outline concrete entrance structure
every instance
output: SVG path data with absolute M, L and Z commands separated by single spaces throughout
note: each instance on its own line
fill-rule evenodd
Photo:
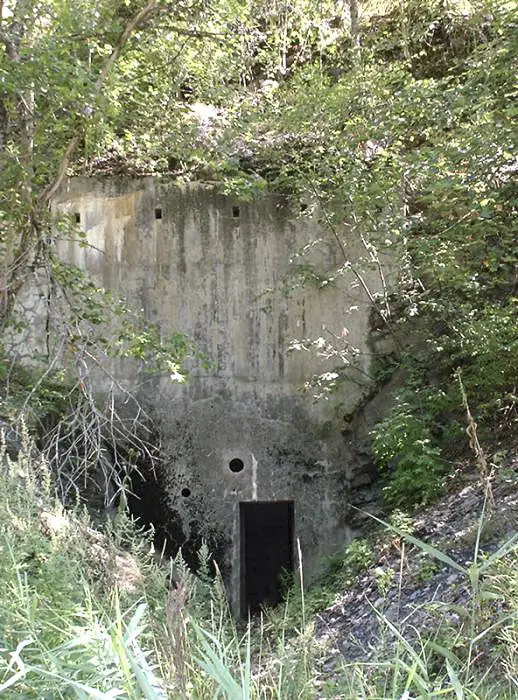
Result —
M 55 208 L 74 217 L 86 234 L 87 247 L 70 242 L 61 245 L 62 258 L 88 271 L 98 283 L 118 295 L 158 325 L 165 337 L 171 330 L 185 333 L 208 358 L 209 368 L 194 367 L 187 384 L 174 384 L 169 377 L 147 379 L 133 369 L 117 365 L 112 371 L 154 409 L 166 466 L 160 478 L 166 492 L 168 508 L 177 525 L 178 545 L 206 538 L 220 554 L 235 612 L 240 610 L 243 553 L 241 547 L 240 503 L 251 502 L 293 502 L 293 537 L 300 540 L 306 581 L 317 573 L 324 557 L 342 548 L 351 535 L 346 513 L 353 468 L 340 428 L 341 415 L 355 406 L 363 392 L 361 373 L 340 391 L 341 413 L 329 401 L 315 403 L 311 392 L 304 394 L 300 388 L 313 375 L 328 371 L 334 364 L 310 352 L 287 352 L 292 340 L 304 338 L 347 341 L 360 352 L 360 369 L 369 370 L 368 326 L 371 304 L 351 271 L 322 285 L 326 272 L 345 263 L 332 238 L 313 221 L 300 218 L 280 196 L 266 196 L 246 204 L 217 193 L 211 185 L 182 185 L 153 178 L 109 179 L 74 178 L 67 182 L 55 200 Z M 364 269 L 364 279 L 373 294 L 381 289 L 376 269 Z M 360 242 L 351 240 L 346 251 L 353 263 L 366 254 Z

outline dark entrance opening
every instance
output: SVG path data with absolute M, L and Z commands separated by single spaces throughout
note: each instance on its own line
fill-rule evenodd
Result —
M 133 473 L 126 496 L 128 512 L 145 531 L 153 530 L 153 542 L 156 553 L 167 558 L 176 556 L 181 547 L 182 558 L 192 572 L 198 572 L 200 565 L 200 551 L 203 544 L 207 545 L 210 554 L 209 571 L 215 573 L 214 562 L 223 576 L 227 576 L 226 554 L 231 544 L 216 530 L 209 530 L 196 514 L 189 515 L 189 507 L 192 502 L 196 505 L 198 495 L 195 486 L 179 483 L 175 494 L 175 502 L 182 506 L 184 513 L 183 517 L 171 502 L 171 495 L 161 478 L 160 467 L 155 471 L 149 463 L 141 462 Z M 188 525 L 189 534 L 184 533 Z
M 258 612 L 263 605 L 275 605 L 282 601 L 282 574 L 290 574 L 293 570 L 293 545 L 294 505 L 293 501 L 279 501 L 275 502 L 240 502 L 241 556 L 241 612 L 244 618 L 250 613 Z
M 139 526 L 148 529 L 153 528 L 154 535 L 153 539 L 155 548 L 160 555 L 163 551 L 165 556 L 173 556 L 176 552 L 174 535 L 169 530 L 175 527 L 166 505 L 163 490 L 154 473 L 150 469 L 140 466 L 139 471 L 133 474 L 129 487 L 129 491 L 126 495 L 129 514 L 136 519 Z

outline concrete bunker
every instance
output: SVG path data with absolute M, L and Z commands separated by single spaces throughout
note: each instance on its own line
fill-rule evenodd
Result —
M 224 574 L 234 614 L 278 599 L 280 592 L 276 579 L 279 569 L 293 567 L 293 548 L 279 542 L 300 541 L 306 583 L 319 574 L 324 559 L 343 547 L 352 535 L 348 506 L 356 468 L 343 435 L 343 415 L 354 411 L 366 389 L 372 354 L 369 338 L 370 301 L 329 234 L 315 219 L 291 208 L 285 197 L 271 194 L 238 204 L 211 185 L 178 183 L 152 178 L 72 178 L 64 182 L 52 205 L 57 214 L 78 215 L 85 241 L 63 240 L 58 251 L 63 260 L 85 270 L 99 287 L 110 291 L 156 327 L 164 339 L 180 331 L 209 362 L 191 363 L 189 381 L 178 385 L 166 374 L 149 376 L 137 362 L 113 360 L 108 373 L 149 410 L 161 442 L 157 483 L 134 481 L 130 509 L 146 524 L 153 523 L 172 552 L 181 545 L 185 558 L 195 562 L 196 548 L 205 540 Z M 330 339 L 354 348 L 355 376 L 326 401 L 315 403 L 312 391 L 300 392 L 308 378 L 323 376 L 336 368 L 336 360 L 305 349 L 314 339 L 324 347 Z M 23 303 L 31 316 L 30 335 L 16 337 L 21 353 L 46 353 L 45 346 L 34 348 L 36 340 L 46 338 L 46 327 L 60 327 L 59 321 L 49 323 L 47 297 L 36 288 Z M 250 572 L 261 560 L 260 539 L 269 539 L 277 553 L 258 583 L 252 585 Z M 371 294 L 384 293 L 377 269 L 366 266 L 363 279 Z M 366 257 L 362 242 L 351 234 L 346 253 L 353 262 Z M 260 522 L 273 518 L 272 533 L 261 533 Z M 107 381 L 104 374 L 95 387 L 101 394 Z M 385 282 L 390 281 L 390 264 L 384 262 Z M 332 284 L 322 283 L 334 271 Z M 242 546 L 242 527 L 247 544 Z

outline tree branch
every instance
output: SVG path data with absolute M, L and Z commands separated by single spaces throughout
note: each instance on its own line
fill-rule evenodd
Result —
M 128 21 L 113 50 L 106 62 L 94 86 L 94 97 L 97 97 L 111 69 L 117 61 L 127 41 L 136 28 L 144 22 L 157 8 L 157 0 L 149 0 L 147 4 L 142 8 Z M 79 142 L 79 136 L 74 136 L 70 141 L 63 156 L 56 175 L 53 181 L 40 194 L 38 198 L 39 202 L 49 203 L 61 184 L 65 175 L 70 162 L 71 157 Z

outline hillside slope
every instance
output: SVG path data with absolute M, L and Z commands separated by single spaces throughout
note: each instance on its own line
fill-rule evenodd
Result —
M 504 463 L 500 465 L 492 482 L 491 499 L 487 500 L 483 484 L 476 480 L 449 494 L 427 508 L 418 510 L 412 518 L 393 513 L 390 520 L 395 530 L 388 529 L 380 538 L 365 562 L 365 568 L 350 587 L 341 593 L 327 610 L 318 616 L 317 626 L 320 635 L 328 637 L 347 660 L 357 659 L 366 661 L 379 654 L 380 638 L 388 647 L 396 640 L 389 624 L 395 625 L 408 641 L 429 636 L 433 639 L 443 639 L 448 636 L 461 642 L 471 605 L 480 606 L 477 632 L 516 611 L 517 602 L 510 591 L 518 584 L 518 571 L 508 571 L 509 579 L 497 577 L 496 569 L 491 567 L 482 575 L 483 563 L 502 546 L 508 543 L 507 557 L 510 565 L 516 562 L 516 538 L 518 531 L 518 449 Z M 482 664 L 487 663 L 494 640 L 489 634 L 476 652 Z M 476 585 L 495 594 L 486 598 L 474 589 L 469 568 L 479 566 L 482 574 Z M 423 545 L 404 537 L 408 535 L 418 539 Z M 492 634 L 497 636 L 502 631 L 495 628 Z M 432 546 L 438 551 L 434 553 L 426 545 Z

